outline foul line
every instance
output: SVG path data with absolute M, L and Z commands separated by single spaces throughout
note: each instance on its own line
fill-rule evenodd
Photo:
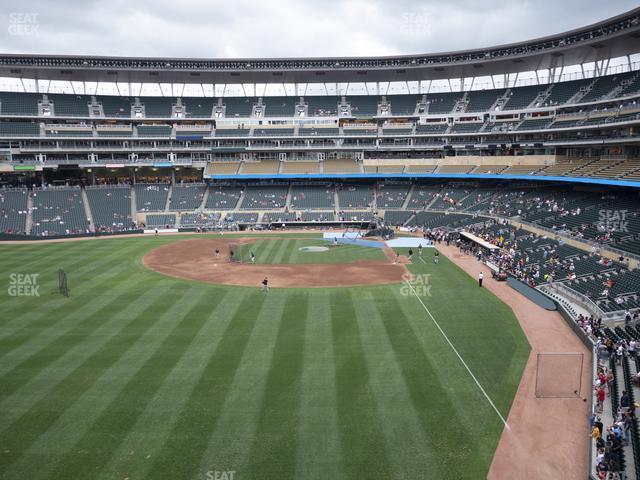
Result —
M 506 428 L 510 430 L 506 420 L 496 407 L 494 403 L 484 389 L 467 364 L 449 339 L 427 307 L 419 296 L 411 283 L 407 282 L 413 293 L 429 316 L 446 341 L 459 359 L 482 393 L 496 413 Z M 427 263 L 420 257 L 423 263 Z

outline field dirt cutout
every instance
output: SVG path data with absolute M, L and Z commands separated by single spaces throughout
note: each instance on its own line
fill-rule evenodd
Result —
M 311 287 L 344 287 L 348 286 L 390 284 L 403 282 L 403 276 L 409 273 L 405 265 L 409 261 L 403 256 L 394 264 L 395 255 L 390 248 L 384 248 L 387 260 L 359 260 L 348 263 L 324 264 L 256 264 L 231 262 L 229 258 L 230 246 L 256 242 L 256 237 L 246 238 L 202 238 L 179 241 L 158 247 L 143 256 L 142 261 L 145 266 L 160 273 L 177 278 L 201 281 L 213 284 L 260 287 L 265 276 L 269 278 L 270 287 L 306 288 Z M 219 257 L 214 256 L 217 248 L 220 252 Z

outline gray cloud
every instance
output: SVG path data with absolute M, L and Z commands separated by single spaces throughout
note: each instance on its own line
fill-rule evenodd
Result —
M 589 24 L 636 7 L 636 2 L 624 0 L 566 0 L 561 2 L 546 0 L 516 2 L 503 0 L 456 0 L 449 2 L 430 0 L 309 0 L 304 2 L 297 0 L 260 1 L 250 0 L 192 0 L 179 2 L 163 0 L 69 0 L 56 2 L 41 0 L 4 0 L 0 14 L 0 42 L 5 53 L 83 54 L 128 56 L 229 57 L 369 56 L 423 53 L 474 48 L 519 41 L 555 33 Z M 21 15 L 37 13 L 33 25 Z

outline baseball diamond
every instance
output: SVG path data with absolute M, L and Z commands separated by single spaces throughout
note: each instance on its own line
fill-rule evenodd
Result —
M 6 1 L 0 58 L 0 480 L 627 480 L 640 478 L 640 10 L 631 0 L 521 3 L 416 0 L 232 2 L 84 2 Z

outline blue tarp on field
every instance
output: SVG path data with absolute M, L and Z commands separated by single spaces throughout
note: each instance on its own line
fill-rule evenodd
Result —
M 328 233 L 325 232 L 323 235 L 324 240 L 331 242 L 337 241 L 337 243 L 346 244 L 356 245 L 375 248 L 383 248 L 386 246 L 383 242 L 371 240 L 367 240 L 363 239 L 360 232 Z

